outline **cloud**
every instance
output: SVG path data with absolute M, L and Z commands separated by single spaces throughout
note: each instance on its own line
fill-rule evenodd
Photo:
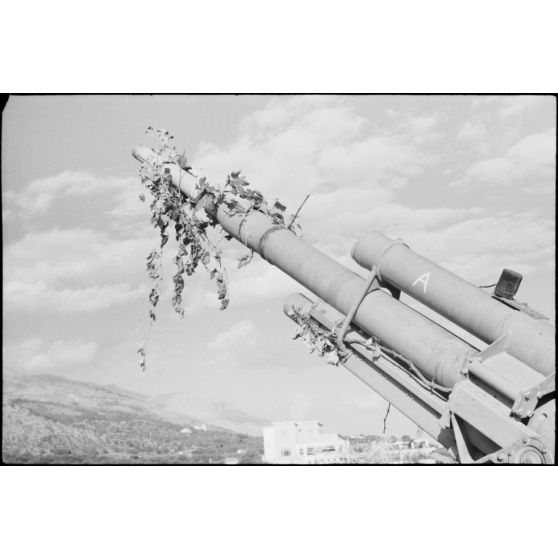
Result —
M 99 346 L 94 342 L 86 342 L 79 340 L 70 340 L 68 341 L 60 340 L 48 345 L 42 339 L 34 338 L 22 342 L 16 347 L 12 347 L 9 352 L 15 359 L 18 366 L 28 371 L 33 371 L 50 370 L 88 363 L 92 361 L 96 354 Z
M 107 283 L 112 279 L 117 279 L 122 282 L 123 277 L 135 278 L 137 270 L 143 267 L 145 256 L 157 241 L 146 237 L 122 239 L 115 238 L 106 233 L 89 229 L 61 229 L 55 228 L 41 233 L 29 233 L 18 241 L 5 247 L 4 254 L 4 280 L 8 281 L 24 279 L 29 282 L 43 281 L 48 285 L 78 281 L 82 287 L 84 283 L 97 284 Z
M 66 288 L 57 290 L 49 287 L 43 282 L 28 283 L 20 281 L 13 281 L 4 285 L 3 298 L 6 309 L 40 310 L 45 309 L 52 311 L 73 312 L 88 312 L 106 309 L 115 305 L 123 305 L 145 297 L 147 291 L 145 287 L 133 288 L 126 284 L 107 285 L 80 289 L 72 289 Z
M 439 234 L 441 230 L 457 221 L 468 219 L 484 211 L 477 207 L 461 208 L 438 207 L 430 208 L 414 208 L 397 203 L 389 190 L 372 188 L 366 189 L 347 188 L 312 196 L 307 203 L 303 217 L 305 237 L 331 255 L 338 257 L 349 253 L 352 243 L 359 237 L 373 230 L 380 230 L 386 234 L 398 236 L 407 235 L 416 230 L 434 231 Z
M 535 269 L 542 270 L 542 262 L 548 262 L 553 268 L 555 256 L 555 225 L 553 219 L 544 219 L 532 213 L 511 213 L 501 212 L 493 215 L 462 220 L 444 227 L 442 231 L 430 231 L 418 228 L 403 237 L 412 249 L 473 283 L 484 283 L 492 279 L 496 279 L 503 267 L 510 267 L 526 274 L 532 273 Z
M 501 100 L 502 107 L 498 112 L 499 117 L 504 120 L 507 120 L 519 116 L 528 112 L 532 112 L 539 108 L 542 104 L 546 102 L 547 98 L 540 96 L 505 96 L 497 98 Z
M 259 139 L 270 139 L 278 133 L 282 133 L 291 128 L 298 128 L 300 133 L 306 133 L 321 142 L 326 143 L 332 141 L 344 141 L 352 139 L 361 132 L 366 124 L 366 119 L 355 114 L 350 108 L 345 105 L 340 97 L 326 96 L 296 96 L 285 100 L 281 98 L 272 98 L 264 108 L 245 118 L 241 124 L 240 129 L 246 136 L 255 136 Z
M 231 274 L 230 286 L 231 300 L 231 304 L 235 306 L 249 304 L 266 299 L 280 299 L 300 289 L 300 285 L 287 275 L 275 267 L 260 259 L 255 259 L 246 270 Z
M 470 122 L 466 122 L 459 130 L 456 136 L 458 140 L 466 142 L 476 142 L 484 140 L 486 136 L 487 132 L 486 126 L 480 122 L 474 123 Z
M 509 158 L 521 168 L 524 173 L 543 169 L 550 171 L 554 168 L 556 151 L 556 135 L 554 130 L 550 129 L 542 133 L 532 134 L 524 138 L 511 147 L 508 152 Z
M 418 151 L 413 145 L 403 143 L 396 138 L 378 136 L 346 144 L 336 144 L 323 149 L 318 155 L 316 161 L 316 169 L 322 178 L 320 182 L 330 189 L 341 187 L 367 187 L 373 186 L 396 190 L 408 185 L 411 178 L 415 177 L 423 172 L 423 165 L 429 160 L 426 156 Z
M 541 133 L 530 134 L 514 144 L 507 151 L 504 156 L 480 161 L 473 164 L 468 168 L 463 179 L 453 184 L 453 186 L 467 186 L 472 187 L 479 186 L 522 183 L 522 190 L 554 190 L 555 163 L 556 143 L 554 130 L 549 129 Z
M 476 113 L 480 109 L 484 111 L 488 114 L 493 115 L 503 121 L 529 113 L 534 113 L 543 107 L 547 108 L 553 105 L 554 101 L 552 97 L 539 95 L 493 95 L 489 96 L 480 95 L 470 97 L 470 105 Z
M 156 242 L 147 238 L 132 238 L 121 240 L 104 233 L 88 229 L 54 229 L 40 233 L 31 233 L 4 248 L 4 301 L 9 309 L 37 310 L 46 309 L 53 311 L 73 312 L 102 310 L 112 306 L 128 304 L 144 296 L 146 290 L 144 264 L 146 256 Z
M 243 320 L 234 324 L 226 331 L 219 334 L 209 343 L 209 347 L 221 351 L 227 351 L 234 350 L 241 346 L 251 345 L 251 339 L 255 332 L 255 324 L 250 320 Z
M 118 177 L 114 176 L 100 177 L 81 171 L 65 170 L 57 175 L 47 178 L 34 180 L 26 188 L 19 192 L 9 191 L 5 193 L 6 200 L 13 203 L 25 215 L 43 215 L 49 210 L 55 200 L 71 196 L 80 196 L 88 194 L 100 195 L 108 193 L 117 196 L 123 192 L 137 187 L 138 179 L 130 177 Z
M 410 242 L 417 242 L 433 254 L 434 261 L 443 262 L 474 281 L 499 272 L 504 265 L 512 265 L 526 273 L 532 272 L 538 259 L 552 252 L 553 224 L 532 213 L 516 211 L 513 217 L 502 212 L 490 210 L 481 198 L 473 207 L 468 199 L 463 207 L 456 206 L 453 198 L 438 206 L 426 206 L 422 198 L 433 199 L 430 194 L 437 188 L 428 184 L 446 145 L 441 145 L 440 114 L 391 114 L 399 119 L 390 134 L 378 131 L 365 122 L 340 99 L 303 97 L 294 99 L 273 99 L 261 110 L 244 120 L 239 138 L 227 146 L 202 145 L 193 161 L 223 178 L 232 169 L 242 168 L 254 186 L 288 201 L 291 207 L 300 202 L 306 193 L 312 193 L 300 216 L 306 239 L 329 255 L 347 265 L 351 246 L 358 237 L 370 230 L 380 230 L 391 236 L 401 236 Z M 552 130 L 529 134 L 506 149 L 504 157 L 479 162 L 470 168 L 465 181 L 506 183 L 505 175 L 516 180 L 543 176 L 554 165 Z M 256 300 L 277 299 L 301 288 L 282 273 L 255 260 L 243 276 L 231 274 L 231 305 L 252 303 Z M 484 122 L 475 121 L 473 113 L 471 121 L 461 126 L 457 134 L 461 141 L 476 142 L 488 132 Z M 213 292 L 207 292 L 203 304 L 215 304 Z M 493 102 L 492 114 L 496 114 L 501 105 Z M 444 122 L 450 116 L 444 113 Z
M 432 130 L 436 126 L 438 122 L 438 116 L 418 116 L 410 119 L 410 124 L 412 129 L 417 132 L 424 132 Z
M 417 148 L 410 139 L 367 129 L 367 121 L 346 104 L 343 98 L 319 97 L 296 97 L 292 99 L 273 99 L 264 108 L 244 120 L 239 138 L 227 146 L 221 147 L 208 143 L 202 144 L 192 159 L 196 165 L 206 169 L 210 183 L 221 183 L 231 170 L 242 169 L 253 186 L 280 198 L 292 207 L 300 203 L 306 193 L 331 190 L 340 187 L 367 187 L 371 184 L 380 187 L 400 189 L 423 172 L 423 166 L 433 160 Z

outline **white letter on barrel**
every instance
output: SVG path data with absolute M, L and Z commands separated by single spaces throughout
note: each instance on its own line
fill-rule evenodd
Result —
M 427 291 L 427 287 L 430 276 L 430 272 L 424 274 L 417 278 L 413 284 L 413 286 L 415 286 L 419 283 L 423 284 L 424 293 L 425 295 Z

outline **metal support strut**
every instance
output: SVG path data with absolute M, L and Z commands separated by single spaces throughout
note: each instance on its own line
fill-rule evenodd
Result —
M 371 286 L 377 278 L 377 271 L 376 266 L 373 266 L 370 274 L 362 290 L 356 299 L 345 318 L 341 326 L 335 330 L 336 339 L 336 343 L 342 355 L 346 356 L 348 353 L 344 340 L 348 329 L 360 305 L 369 292 L 371 292 Z

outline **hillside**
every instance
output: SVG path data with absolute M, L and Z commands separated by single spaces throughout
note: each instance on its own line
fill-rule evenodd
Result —
M 51 375 L 18 376 L 5 374 L 3 385 L 3 433 L 2 455 L 5 463 L 218 463 L 229 457 L 236 457 L 242 462 L 261 462 L 263 444 L 261 439 L 208 424 L 207 431 L 193 429 L 201 420 L 163 409 L 159 413 L 151 398 L 113 387 L 74 381 Z M 181 432 L 185 427 L 191 431 Z
M 189 415 L 194 416 L 197 420 L 237 432 L 254 436 L 262 436 L 262 427 L 272 424 L 268 420 L 251 415 L 226 402 L 217 400 L 200 398 L 194 394 L 183 392 L 179 392 L 152 397 L 146 399 L 146 406 L 158 415 L 172 418 L 185 412 Z

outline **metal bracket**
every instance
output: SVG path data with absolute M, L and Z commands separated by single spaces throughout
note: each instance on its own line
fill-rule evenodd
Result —
M 509 416 L 509 407 L 498 401 L 478 387 L 468 381 L 464 381 L 457 383 L 449 399 L 450 420 L 461 463 L 470 463 L 552 463 L 553 458 L 549 449 L 548 441 L 531 428 L 520 421 Z M 489 451 L 480 459 L 474 458 L 469 454 L 467 441 L 470 435 L 469 430 L 463 426 L 467 425 L 481 432 L 493 444 Z M 475 446 L 479 447 L 472 439 Z
M 400 300 L 401 290 L 386 282 L 382 279 L 381 274 L 381 268 L 384 258 L 389 250 L 394 246 L 399 244 L 409 248 L 409 246 L 400 238 L 398 237 L 394 239 L 385 247 L 380 255 L 376 268 L 377 268 L 377 275 L 380 285 L 388 289 L 396 300 Z
M 542 394 L 552 390 L 547 379 L 543 375 L 513 356 L 507 353 L 509 333 L 499 338 L 486 348 L 468 359 L 467 370 L 469 376 L 473 375 L 481 380 L 500 394 L 506 397 L 512 415 L 521 418 L 530 417 L 529 413 L 535 410 L 538 390 Z M 511 409 L 515 401 L 515 407 Z
M 555 391 L 555 373 L 546 378 L 540 383 L 522 390 L 519 396 L 515 401 L 511 410 L 511 414 L 519 418 L 530 418 L 533 414 L 540 398 L 547 394 Z
M 340 327 L 335 328 L 334 332 L 336 337 L 336 344 L 342 356 L 348 355 L 348 352 L 344 342 L 345 337 L 351 323 L 360 305 L 364 299 L 370 292 L 379 288 L 380 286 L 377 274 L 376 266 L 373 266 L 370 274 L 362 290 L 356 299 Z
M 514 299 L 507 299 L 502 297 L 496 296 L 494 293 L 491 297 L 501 303 L 506 305 L 537 320 L 541 320 L 548 321 L 549 319 L 548 317 L 532 308 L 528 304 L 520 302 Z
M 402 241 L 404 240 L 398 237 L 387 244 L 381 253 L 378 259 L 377 267 L 377 271 L 378 277 L 380 281 L 382 280 L 381 275 L 381 267 L 384 258 L 388 251 L 396 245 L 402 245 L 408 248 L 410 247 Z
M 553 463 L 553 457 L 548 450 L 544 443 L 538 438 L 530 436 L 526 436 L 517 441 L 509 447 L 499 449 L 480 458 L 475 460 L 470 454 L 467 447 L 464 436 L 455 414 L 451 412 L 451 422 L 455 440 L 459 461 L 464 464 L 483 464 L 487 463 L 508 464 L 548 464 Z
M 454 413 L 450 413 L 450 421 L 456 444 L 457 455 L 460 463 L 465 464 L 474 463 L 474 460 L 471 456 L 466 443 L 464 435 L 458 422 L 457 417 Z
M 395 287 L 382 281 L 377 266 L 372 266 L 370 273 L 361 292 L 356 299 L 353 305 L 340 326 L 334 329 L 337 345 L 340 352 L 341 356 L 347 356 L 348 352 L 344 342 L 348 330 L 356 314 L 361 303 L 368 294 L 373 291 L 384 287 L 388 289 L 396 300 L 399 300 L 401 291 Z M 401 239 L 397 239 L 388 245 L 384 250 L 382 257 L 392 245 L 396 244 L 403 243 Z

